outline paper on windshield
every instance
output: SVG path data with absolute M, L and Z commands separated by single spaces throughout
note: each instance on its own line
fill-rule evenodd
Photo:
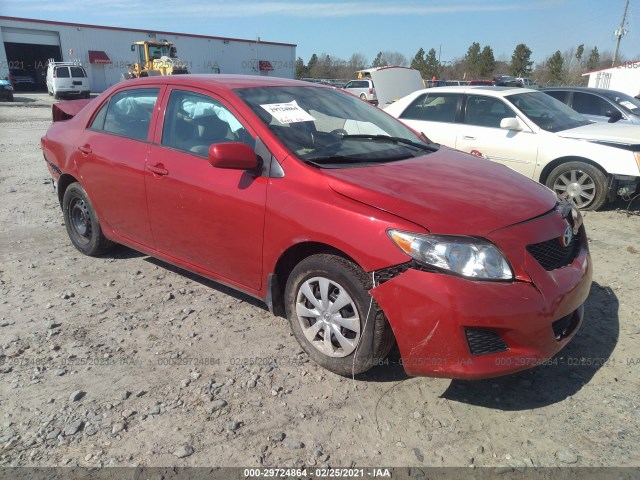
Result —
M 638 107 L 631 102 L 626 100 L 624 101 L 619 102 L 620 104 L 621 105 L 631 110 L 638 108 Z
M 283 124 L 297 123 L 301 122 L 314 121 L 315 119 L 298 105 L 295 100 L 287 103 L 264 104 L 260 106 L 273 116 L 278 121 Z

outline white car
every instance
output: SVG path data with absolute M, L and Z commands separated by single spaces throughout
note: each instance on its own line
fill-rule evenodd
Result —
M 627 196 L 635 192 L 640 181 L 640 126 L 602 123 L 593 123 L 561 102 L 540 91 L 522 88 L 477 86 L 473 87 L 439 87 L 417 91 L 386 107 L 385 111 L 414 129 L 425 134 L 434 142 L 503 164 L 571 198 L 580 209 L 596 210 L 618 195 Z

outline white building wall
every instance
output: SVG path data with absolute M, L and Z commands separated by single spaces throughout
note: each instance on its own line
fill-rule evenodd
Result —
M 15 20 L 0 17 L 0 27 L 9 27 L 59 32 L 61 50 L 64 61 L 80 60 L 86 69 L 94 91 L 100 91 L 120 81 L 123 73 L 127 72 L 127 64 L 136 62 L 136 53 L 131 51 L 131 44 L 136 41 L 155 39 L 165 39 L 174 43 L 180 59 L 187 64 L 191 73 L 211 73 L 264 75 L 288 78 L 295 78 L 295 45 L 268 43 L 257 40 L 229 39 L 138 30 L 134 31 L 92 27 L 81 25 L 76 26 L 25 20 Z M 89 63 L 88 50 L 104 51 L 111 60 L 112 64 L 94 65 Z M 0 41 L 0 76 L 6 76 L 8 72 L 8 63 L 3 41 Z M 261 60 L 270 61 L 274 71 L 259 71 L 257 62 Z
M 640 61 L 636 62 L 628 62 L 616 67 L 589 73 L 589 78 L 588 86 L 594 88 L 605 88 L 622 92 L 632 96 L 636 96 L 640 94 Z

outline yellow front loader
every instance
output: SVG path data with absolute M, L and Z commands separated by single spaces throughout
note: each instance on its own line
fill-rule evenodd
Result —
M 135 78 L 151 76 L 166 75 L 188 74 L 187 65 L 178 59 L 177 55 L 177 51 L 172 42 L 165 40 L 157 41 L 141 41 L 133 43 L 130 50 L 137 53 L 137 62 L 129 65 L 128 78 Z

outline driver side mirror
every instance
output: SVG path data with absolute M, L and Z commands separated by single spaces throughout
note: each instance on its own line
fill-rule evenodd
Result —
M 258 168 L 259 162 L 257 155 L 251 147 L 244 143 L 236 142 L 227 142 L 225 143 L 218 143 L 210 145 L 208 152 L 208 161 L 214 167 L 219 168 L 241 170 L 254 170 Z
M 508 118 L 503 118 L 500 123 L 500 128 L 502 129 L 519 131 L 522 130 L 522 126 L 520 124 L 519 120 L 515 117 L 506 117 Z
M 609 118 L 608 123 L 614 123 L 622 119 L 622 115 L 620 111 L 616 109 L 614 110 L 608 110 L 605 112 L 605 116 Z

